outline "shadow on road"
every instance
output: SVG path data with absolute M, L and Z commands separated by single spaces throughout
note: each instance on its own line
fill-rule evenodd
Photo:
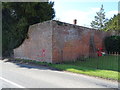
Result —
M 12 59 L 6 59 L 2 60 L 6 63 L 6 62 L 10 62 L 13 63 L 18 66 L 22 68 L 35 69 L 45 70 L 49 70 L 62 71 L 62 70 L 57 69 L 50 67 L 47 65 L 41 65 L 36 63 L 30 62 L 24 62 Z

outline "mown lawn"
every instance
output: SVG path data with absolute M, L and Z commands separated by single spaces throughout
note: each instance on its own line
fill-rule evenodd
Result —
M 107 70 L 96 69 L 87 67 L 81 67 L 73 65 L 63 64 L 56 65 L 54 64 L 49 66 L 62 70 L 76 73 L 89 75 L 103 78 L 107 79 L 118 80 L 118 72 L 117 71 Z
M 120 69 L 117 68 L 119 68 L 118 65 L 119 62 L 118 61 L 120 58 L 120 56 L 101 56 L 103 57 L 93 58 L 88 58 L 84 60 L 80 61 L 79 59 L 79 61 L 66 63 L 65 64 L 73 65 L 83 67 L 88 67 L 97 69 L 110 70 L 116 71 L 120 70 Z
M 73 62 L 67 62 L 59 64 L 55 64 L 40 62 L 29 60 L 21 60 L 24 62 L 31 63 L 31 62 L 35 64 L 42 65 L 44 65 L 54 68 L 61 70 L 67 71 L 75 73 L 84 74 L 88 75 L 93 76 L 99 77 L 107 79 L 118 80 L 120 81 L 120 78 L 118 74 L 120 74 L 120 72 L 117 71 L 120 70 L 118 65 L 120 58 L 120 56 L 101 56 L 103 57 L 95 58 L 88 58 L 84 60 L 80 61 L 80 60 Z

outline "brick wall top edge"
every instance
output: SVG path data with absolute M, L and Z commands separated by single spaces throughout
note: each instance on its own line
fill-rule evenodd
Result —
M 110 32 L 106 31 L 108 32 L 100 30 L 92 28 L 81 26 L 73 24 L 68 23 L 55 20 L 50 20 L 53 22 L 58 22 L 63 23 L 63 25 L 73 26 L 87 30 L 91 30 L 93 32 L 94 31 L 95 32 L 108 33 Z
M 81 26 L 77 25 L 64 22 L 55 20 L 52 20 L 52 22 L 58 22 L 62 23 L 66 25 L 73 26 L 81 28 L 90 29 L 88 30 L 92 29 L 90 30 L 97 30 L 92 28 Z
M 51 23 L 52 20 L 47 20 L 49 21 L 44 21 L 40 23 L 35 23 L 37 24 L 30 25 L 30 27 L 34 27 L 38 26 L 42 24 L 49 23 Z
M 87 30 L 89 30 L 97 32 L 106 32 L 104 31 L 103 31 L 92 28 L 81 26 L 68 23 L 56 20 L 49 20 L 47 21 L 46 21 L 39 23 L 31 25 L 29 28 L 33 28 L 40 25 L 45 23 L 58 22 L 63 23 L 65 25 L 72 26 L 80 28 Z

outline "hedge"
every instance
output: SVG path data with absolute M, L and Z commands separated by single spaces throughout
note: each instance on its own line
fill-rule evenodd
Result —
M 119 52 L 120 55 L 120 36 L 108 36 L 110 37 L 106 37 L 105 40 L 105 47 L 108 53 L 117 52 Z

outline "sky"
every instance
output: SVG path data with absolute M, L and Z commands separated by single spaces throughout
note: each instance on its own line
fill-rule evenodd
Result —
M 105 13 L 107 19 L 109 19 L 115 15 L 113 14 L 117 14 L 118 12 L 118 3 L 120 0 L 52 0 L 50 1 L 54 1 L 54 7 L 53 7 L 55 10 L 56 17 L 53 19 L 68 23 L 73 24 L 73 20 L 76 19 L 77 19 L 77 25 L 82 26 L 90 27 L 90 24 L 93 19 L 94 21 L 94 16 L 95 16 L 97 11 L 98 13 L 102 4 L 103 4 L 103 6 Z

